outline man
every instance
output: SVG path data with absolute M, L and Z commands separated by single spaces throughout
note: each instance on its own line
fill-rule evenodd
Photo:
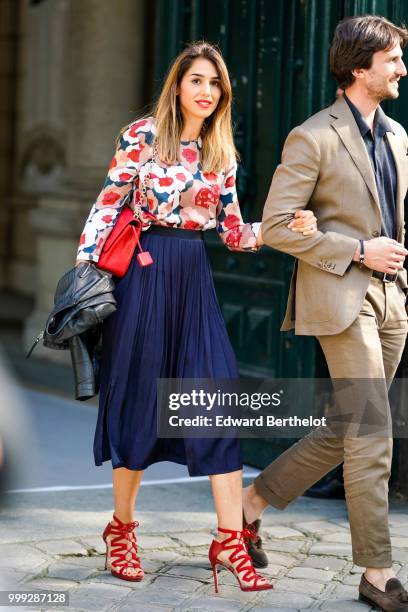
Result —
M 405 308 L 406 272 L 402 267 L 408 251 L 404 247 L 404 201 L 408 180 L 408 137 L 403 127 L 386 116 L 379 105 L 383 100 L 398 98 L 400 78 L 406 75 L 401 51 L 408 39 L 408 31 L 378 16 L 358 16 L 345 19 L 336 28 L 330 51 L 331 70 L 344 94 L 330 107 L 314 115 L 290 133 L 285 144 L 281 162 L 274 175 L 263 214 L 262 235 L 266 244 L 297 258 L 290 289 L 287 311 L 281 330 L 295 329 L 296 334 L 316 336 L 323 350 L 332 379 L 379 379 L 383 381 L 385 401 L 381 408 L 389 421 L 389 408 L 386 392 L 399 363 L 407 335 L 407 317 Z M 359 589 L 361 599 L 388 611 L 408 612 L 408 594 L 393 573 L 388 518 L 388 485 L 392 456 L 392 439 L 388 436 L 374 438 L 369 436 L 330 438 L 311 434 L 301 440 L 262 471 L 251 486 L 244 490 L 244 514 L 247 524 L 257 521 L 268 504 L 281 510 L 339 463 L 344 462 L 344 477 L 354 562 L 365 569 Z M 318 219 L 319 231 L 312 236 L 305 236 L 287 231 L 287 219 L 297 211 L 310 208 Z

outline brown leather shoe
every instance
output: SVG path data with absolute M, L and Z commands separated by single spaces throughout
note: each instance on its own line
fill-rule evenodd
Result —
M 397 578 L 392 578 L 388 580 L 385 586 L 385 593 L 374 586 L 362 575 L 361 581 L 359 587 L 360 601 L 377 607 L 377 609 L 387 612 L 408 612 L 408 593 Z
M 266 568 L 269 562 L 266 554 L 262 547 L 262 540 L 258 534 L 261 523 L 261 519 L 257 519 L 251 523 L 247 523 L 244 512 L 243 513 L 243 528 L 248 529 L 255 534 L 255 538 L 244 538 L 247 547 L 248 553 L 252 560 L 254 568 Z

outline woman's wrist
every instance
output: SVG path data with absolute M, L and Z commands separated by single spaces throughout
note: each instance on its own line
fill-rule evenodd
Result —
M 261 224 L 262 223 L 258 223 L 255 225 L 259 226 L 256 228 L 256 246 L 259 247 L 260 247 L 265 244 L 262 237 Z
M 256 244 L 259 247 L 263 246 L 265 244 L 260 233 L 259 233 L 257 237 Z

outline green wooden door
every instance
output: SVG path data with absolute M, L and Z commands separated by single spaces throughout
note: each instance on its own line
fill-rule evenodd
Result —
M 335 24 L 346 15 L 377 12 L 399 22 L 408 16 L 408 2 L 387 0 L 273 0 L 156 0 L 155 84 L 159 87 L 170 62 L 188 41 L 203 39 L 219 44 L 230 71 L 234 93 L 235 138 L 242 160 L 238 175 L 238 187 L 242 212 L 246 221 L 260 221 L 263 207 L 274 170 L 279 162 L 282 145 L 290 129 L 334 100 L 335 84 L 329 74 L 328 51 Z M 259 255 L 239 254 L 228 252 L 214 234 L 207 239 L 218 296 L 230 336 L 239 361 L 241 375 L 253 377 L 312 377 L 324 370 L 321 353 L 312 338 L 295 337 L 293 333 L 280 333 L 293 262 L 292 258 L 265 247 Z M 289 440 L 266 442 L 259 440 L 245 443 L 245 460 L 254 465 L 263 466 L 290 444 Z M 405 98 L 403 94 L 390 111 L 402 123 Z

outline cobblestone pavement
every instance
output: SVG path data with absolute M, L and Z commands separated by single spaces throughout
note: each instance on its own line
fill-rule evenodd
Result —
M 139 501 L 141 512 L 136 515 L 142 526 L 137 531 L 141 557 L 146 576 L 142 583 L 132 583 L 118 580 L 104 570 L 104 548 L 100 534 L 111 515 L 111 490 L 70 491 L 57 493 L 9 494 L 0 516 L 2 527 L 0 536 L 2 564 L 6 566 L 2 573 L 3 588 L 13 585 L 17 589 L 55 589 L 68 591 L 70 598 L 69 610 L 140 612 L 176 610 L 186 612 L 223 611 L 269 611 L 290 612 L 301 610 L 364 612 L 371 608 L 357 601 L 357 591 L 361 570 L 352 564 L 350 538 L 344 502 L 301 498 L 283 513 L 270 509 L 265 513 L 262 534 L 271 565 L 261 573 L 272 578 L 275 590 L 262 593 L 242 593 L 236 585 L 233 576 L 225 570 L 219 572 L 220 592 L 215 596 L 207 555 L 214 519 L 208 484 L 203 482 L 181 484 L 157 485 L 142 488 Z M 405 585 L 408 580 L 408 506 L 399 503 L 392 508 L 390 521 L 396 572 Z

